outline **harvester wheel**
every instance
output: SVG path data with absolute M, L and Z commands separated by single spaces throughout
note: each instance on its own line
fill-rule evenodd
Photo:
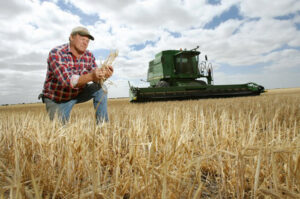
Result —
M 159 81 L 156 86 L 157 87 L 169 87 L 169 83 L 165 81 Z

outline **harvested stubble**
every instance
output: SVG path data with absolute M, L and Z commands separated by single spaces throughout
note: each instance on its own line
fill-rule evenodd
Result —
M 300 198 L 300 89 L 293 93 L 275 94 L 270 92 L 262 96 L 238 98 L 164 102 L 140 104 L 130 104 L 125 100 L 109 100 L 110 124 L 95 127 L 93 118 L 94 112 L 91 104 L 76 105 L 72 113 L 70 123 L 62 127 L 58 121 L 50 123 L 42 105 L 14 106 L 0 109 L 0 197 L 9 198 L 147 198 Z

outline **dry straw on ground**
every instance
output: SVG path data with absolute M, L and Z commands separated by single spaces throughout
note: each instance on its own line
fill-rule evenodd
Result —
M 143 104 L 131 104 L 126 100 L 109 100 L 110 124 L 95 127 L 94 111 L 90 103 L 75 106 L 69 125 L 63 126 L 58 122 L 50 122 L 42 105 L 32 105 L 0 107 L 0 198 L 142 198 L 300 198 L 300 88 L 287 92 L 269 92 L 261 96 L 237 98 L 147 103 Z

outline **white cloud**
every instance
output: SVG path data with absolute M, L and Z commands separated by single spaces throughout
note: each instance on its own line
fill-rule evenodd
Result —
M 300 10 L 300 2 L 297 0 L 283 0 L 285 1 L 277 0 L 274 1 L 266 0 L 255 1 L 251 0 L 246 0 L 241 3 L 241 12 L 247 16 L 250 17 L 260 17 L 269 18 L 278 16 L 282 16 L 290 14 Z
M 28 103 L 37 101 L 38 94 L 41 92 L 41 86 L 45 78 L 46 70 L 32 71 L 28 71 L 24 72 L 6 69 L 1 69 L 0 72 L 1 80 L 2 78 L 0 89 L 0 104 L 15 103 Z
M 298 73 L 300 73 L 300 54 L 298 50 L 290 49 L 285 49 L 285 50 L 273 52 L 265 56 L 266 61 L 274 62 L 273 63 L 271 66 L 267 67 L 266 68 L 268 72 L 277 72 L 282 73 L 280 72 L 288 70 L 287 71 L 292 68 L 297 69 Z
M 16 0 L 12 0 L 8 1 L 0 1 L 0 20 L 9 20 L 13 19 L 19 15 L 25 12 L 30 12 L 31 8 L 25 1 L 21 2 Z M 15 14 L 18 13 L 18 15 Z

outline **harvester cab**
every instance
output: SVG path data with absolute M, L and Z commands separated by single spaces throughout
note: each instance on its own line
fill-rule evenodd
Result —
M 155 59 L 149 62 L 149 66 L 147 80 L 150 84 L 150 87 L 161 88 L 159 87 L 188 86 L 197 86 L 202 85 L 211 84 L 212 78 L 211 74 L 212 68 L 211 64 L 208 64 L 207 61 L 203 61 L 199 66 L 199 57 L 200 53 L 197 49 L 197 48 L 190 50 L 167 50 L 156 54 Z M 198 79 L 203 77 L 207 78 L 207 82 Z
M 159 100 L 186 99 L 199 98 L 220 97 L 254 95 L 258 95 L 265 90 L 263 87 L 254 83 L 227 85 L 213 85 L 213 68 L 211 63 L 209 63 L 206 54 L 204 61 L 200 61 L 199 58 L 200 52 L 196 50 L 200 47 L 189 50 L 168 50 L 162 51 L 155 55 L 155 58 L 149 62 L 147 80 L 150 84 L 150 86 L 146 88 L 140 88 L 129 85 L 130 87 L 129 93 L 131 102 L 137 102 Z M 207 81 L 200 80 L 205 77 Z

